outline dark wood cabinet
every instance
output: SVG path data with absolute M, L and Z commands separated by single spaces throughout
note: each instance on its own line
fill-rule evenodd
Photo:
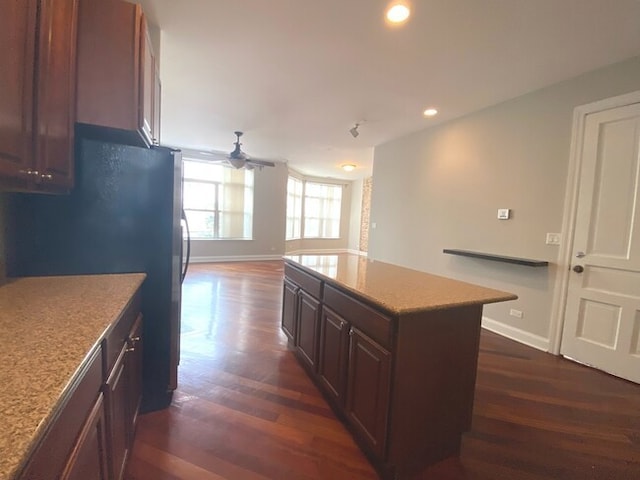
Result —
M 298 310 L 296 344 L 297 350 L 301 359 L 305 362 L 310 369 L 316 370 L 319 333 L 320 302 L 303 290 L 298 291 Z
M 155 144 L 154 131 L 154 106 L 155 96 L 154 92 L 155 84 L 155 67 L 156 61 L 148 29 L 143 16 L 141 27 L 140 39 L 141 43 L 141 67 L 140 71 L 141 77 L 141 115 L 139 121 L 139 127 L 148 144 Z
M 78 0 L 42 0 L 40 8 L 40 29 L 48 34 L 39 36 L 37 75 L 38 80 L 36 126 L 37 137 L 35 163 L 38 174 L 33 175 L 44 190 L 49 186 L 56 188 L 70 189 L 74 182 L 74 170 L 73 166 L 75 111 L 77 20 Z
M 359 330 L 355 328 L 344 318 L 325 305 L 322 310 L 320 341 L 320 355 L 318 373 L 318 379 L 326 394 L 344 413 L 347 419 L 358 433 L 359 438 L 373 451 L 380 456 L 384 456 L 387 434 L 387 422 L 391 384 L 391 353 Z
M 109 328 L 108 334 L 100 341 L 80 368 L 77 376 L 57 409 L 50 415 L 53 419 L 17 478 L 21 480 L 39 480 L 50 479 L 73 480 L 122 480 L 127 460 L 134 441 L 135 427 L 142 394 L 142 316 L 140 312 L 140 291 L 138 291 L 115 322 Z
M 36 30 L 37 24 L 37 0 L 26 0 L 18 2 L 5 2 L 2 8 L 3 13 L 0 17 L 0 45 L 2 45 L 0 76 L 0 118 L 7 119 L 0 123 L 0 175 L 5 178 L 17 178 L 23 180 L 25 187 L 29 176 L 25 173 L 32 164 L 33 148 L 33 116 Z
M 285 279 L 283 287 L 282 321 L 281 325 L 284 332 L 287 336 L 290 342 L 295 342 L 297 321 L 297 310 L 298 302 L 297 297 L 298 287 L 294 284 L 286 279 Z
M 125 364 L 128 386 L 127 399 L 128 397 L 128 426 L 129 438 L 128 442 L 131 448 L 133 444 L 135 429 L 142 398 L 143 339 L 142 334 L 142 315 L 138 315 L 127 340 L 127 356 L 125 360 Z
M 346 399 L 346 386 L 349 352 L 349 325 L 345 320 L 325 305 L 322 310 L 320 333 L 318 373 L 319 379 L 324 386 L 328 395 L 340 406 L 344 406 Z
M 391 354 L 386 350 L 355 328 L 350 329 L 347 400 L 345 411 L 354 428 L 360 432 L 360 436 L 378 456 L 384 456 L 387 436 L 387 420 L 389 409 L 391 362 Z
M 161 140 L 160 138 L 161 132 L 161 85 L 158 61 L 156 55 L 154 65 L 154 86 L 153 91 L 154 95 L 153 108 L 153 119 L 152 130 L 153 136 L 152 140 L 154 144 L 159 145 Z
M 104 473 L 105 461 L 104 414 L 102 403 L 101 387 L 103 382 L 101 349 L 97 348 L 90 354 L 88 359 L 80 369 L 80 374 L 72 383 L 70 390 L 53 416 L 55 421 L 49 425 L 33 454 L 18 479 L 25 480 L 63 478 L 63 473 L 72 478 L 84 471 L 100 471 Z
M 120 355 L 106 382 L 105 391 L 108 410 L 109 461 L 110 478 L 113 480 L 119 480 L 123 478 L 126 461 L 128 457 L 129 447 L 129 420 L 127 396 L 127 390 L 128 386 L 125 370 L 125 365 L 126 347 L 123 347 Z
M 67 192 L 73 185 L 73 165 L 76 77 L 76 47 L 78 0 L 29 0 L 22 2 L 8 2 L 0 19 L 0 42 L 3 46 L 0 59 L 0 89 L 3 93 L 0 97 L 0 116 L 4 119 L 0 128 L 0 181 L 3 187 L 8 189 L 49 192 Z
M 156 83 L 157 63 L 149 35 L 147 23 L 140 5 L 120 0 L 81 0 L 78 25 L 78 55 L 77 120 L 84 135 L 139 146 L 149 146 L 157 142 L 158 134 L 154 116 L 161 106 L 154 104 L 159 97 L 154 91 Z
M 336 280 L 315 272 L 293 261 L 285 260 L 283 327 L 298 358 L 383 478 L 396 480 L 414 478 L 427 466 L 459 452 L 462 433 L 468 430 L 471 422 L 482 305 L 460 305 L 403 312 L 377 304 Z
M 106 456 L 106 434 L 105 417 L 103 395 L 100 393 L 96 402 L 88 417 L 80 434 L 78 440 L 69 460 L 61 476 L 61 480 L 109 480 Z
M 142 317 L 133 303 L 125 313 L 111 335 L 107 338 L 106 359 L 107 365 L 111 364 L 114 349 L 121 348 L 109 372 L 105 386 L 105 399 L 107 415 L 108 452 L 110 479 L 115 480 L 121 480 L 124 476 L 125 469 L 133 443 L 138 412 L 142 395 Z

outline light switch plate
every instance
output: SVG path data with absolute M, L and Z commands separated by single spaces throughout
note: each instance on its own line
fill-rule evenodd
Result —
M 510 217 L 510 209 L 498 209 L 498 213 L 497 218 L 503 220 L 509 219 Z

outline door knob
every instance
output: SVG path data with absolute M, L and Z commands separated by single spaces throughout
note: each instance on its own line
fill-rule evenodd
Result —
M 581 265 L 577 265 L 573 267 L 573 271 L 577 273 L 582 273 L 584 271 L 584 267 Z

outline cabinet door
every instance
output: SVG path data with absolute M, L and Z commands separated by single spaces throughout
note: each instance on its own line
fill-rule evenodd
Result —
M 282 324 L 281 324 L 284 332 L 290 340 L 294 342 L 296 337 L 297 295 L 298 287 L 294 284 L 290 282 L 285 278 L 284 282 L 283 291 Z
M 300 357 L 311 369 L 315 371 L 317 366 L 317 349 L 319 326 L 319 322 L 320 306 L 319 301 L 314 298 L 301 289 L 298 293 L 299 298 L 298 303 L 297 348 Z
M 342 407 L 345 402 L 345 397 L 348 361 L 348 323 L 337 314 L 325 306 L 322 311 L 320 326 L 319 361 L 318 370 L 319 377 L 322 383 L 326 388 L 326 392 Z
M 108 476 L 106 457 L 106 450 L 105 421 L 103 399 L 103 395 L 100 394 L 79 436 L 75 446 L 67 464 L 61 476 L 61 480 L 107 480 Z
M 143 33 L 141 29 L 144 23 L 141 5 L 119 0 L 87 0 L 80 3 L 78 27 L 77 68 L 77 122 L 81 124 L 85 133 L 120 143 L 142 146 L 147 146 L 140 129 L 141 107 L 143 103 L 141 90 L 143 83 L 141 75 Z M 106 129 L 95 129 L 95 127 L 106 127 Z
M 153 108 L 153 125 L 152 123 L 153 142 L 156 146 L 160 144 L 161 112 L 161 84 L 160 80 L 158 63 L 156 57 L 154 72 L 154 86 L 153 91 L 154 95 Z
M 38 86 L 36 119 L 37 123 L 36 166 L 38 173 L 35 178 L 45 188 L 50 185 L 67 189 L 73 187 L 73 164 L 74 141 L 76 73 L 75 68 L 78 0 L 42 0 L 40 8 L 40 32 L 38 54 Z
M 34 97 L 33 86 L 35 71 L 35 51 L 37 4 L 35 0 L 3 2 L 0 18 L 0 87 L 0 146 L 0 175 L 5 177 L 20 178 L 26 181 L 30 178 L 29 174 L 33 156 L 33 105 Z
M 355 328 L 351 328 L 350 333 L 349 362 L 346 413 L 354 428 L 359 432 L 361 437 L 380 458 L 384 458 L 390 393 L 391 357 L 389 352 Z
M 128 346 L 125 359 L 125 371 L 129 385 L 128 392 L 128 409 L 127 413 L 128 417 L 129 447 L 131 448 L 133 444 L 135 429 L 137 421 L 139 409 L 142 397 L 142 361 L 143 349 L 142 326 L 142 315 L 139 314 L 132 328 L 128 338 Z
M 128 413 L 128 381 L 125 369 L 126 344 L 122 350 L 107 381 L 106 388 L 107 419 L 108 429 L 108 450 L 110 478 L 114 480 L 121 480 L 123 477 L 125 464 L 128 456 L 129 448 L 129 437 L 130 419 Z
M 144 15 L 141 19 L 140 38 L 141 46 L 140 50 L 141 54 L 140 71 L 140 93 L 139 100 L 141 103 L 139 109 L 140 114 L 139 121 L 139 127 L 148 144 L 153 144 L 154 133 L 152 129 L 154 113 L 153 109 L 154 99 L 154 93 L 155 59 L 149 33 Z

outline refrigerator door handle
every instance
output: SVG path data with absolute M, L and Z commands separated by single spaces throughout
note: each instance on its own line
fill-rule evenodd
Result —
M 189 226 L 185 211 L 183 208 L 182 213 L 182 219 L 184 222 L 186 228 L 187 238 L 186 240 L 187 244 L 186 258 L 184 262 L 184 267 L 181 273 L 181 283 L 183 283 L 187 273 L 190 261 L 191 240 Z

